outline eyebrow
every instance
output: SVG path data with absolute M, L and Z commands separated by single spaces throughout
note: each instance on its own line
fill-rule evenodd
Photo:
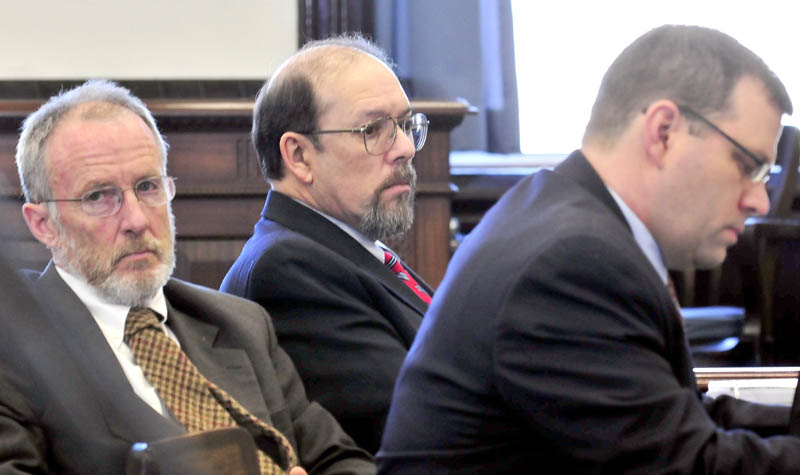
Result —
M 80 194 L 85 194 L 89 192 L 103 188 L 116 186 L 109 181 L 101 181 L 94 179 L 88 182 L 82 186 L 78 188 Z
M 765 163 L 771 164 L 769 166 L 774 166 L 777 161 L 777 157 L 769 158 L 765 155 L 756 152 L 752 152 L 756 157 L 761 159 Z M 753 159 L 736 147 L 733 147 L 732 151 L 739 156 L 749 160 Z M 756 166 L 760 166 L 760 164 L 756 164 Z
M 405 118 L 413 114 L 413 110 L 409 107 L 404 110 L 396 116 L 392 116 L 391 114 L 387 114 L 384 109 L 378 110 L 370 110 L 358 115 L 359 118 L 363 118 L 368 121 L 385 117 Z
M 96 179 L 90 180 L 85 186 L 78 188 L 84 190 L 80 193 L 84 194 L 96 190 L 103 188 L 112 187 L 117 187 L 121 189 L 125 187 L 120 187 L 111 181 L 101 181 Z M 159 171 L 155 173 L 144 174 L 135 179 L 135 180 L 130 186 L 134 186 L 141 181 L 148 178 L 159 177 L 164 175 Z

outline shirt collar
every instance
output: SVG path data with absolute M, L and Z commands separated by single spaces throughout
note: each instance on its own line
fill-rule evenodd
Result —
M 85 305 L 111 344 L 117 347 L 123 344 L 125 321 L 130 307 L 107 302 L 96 290 L 81 278 L 56 265 L 55 269 L 64 281 Z M 167 317 L 167 306 L 163 288 L 159 288 L 148 306 L 163 318 L 162 323 L 166 323 Z
M 296 202 L 319 214 L 334 224 L 358 242 L 369 252 L 374 256 L 382 263 L 385 261 L 383 248 L 387 247 L 377 240 L 372 241 L 359 231 L 351 226 L 299 200 L 292 198 Z
M 660 248 L 654 238 L 645 225 L 632 210 L 614 190 L 607 186 L 607 188 L 621 210 L 627 221 L 632 231 L 635 240 L 665 285 L 668 283 L 668 272 L 663 260 L 663 256 Z

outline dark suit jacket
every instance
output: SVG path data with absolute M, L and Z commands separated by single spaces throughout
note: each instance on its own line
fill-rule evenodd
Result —
M 256 224 L 253 235 L 223 281 L 221 290 L 256 301 L 266 308 L 272 317 L 280 343 L 296 364 L 310 398 L 319 402 L 330 411 L 360 446 L 374 453 L 378 448 L 397 372 L 414 338 L 427 306 L 399 279 L 359 243 L 326 218 L 278 192 L 270 191 L 261 218 Z M 416 280 L 432 294 L 432 289 L 406 266 Z
M 45 311 L 2 315 L 0 332 L 0 472 L 51 471 L 61 473 L 123 473 L 125 458 L 132 442 L 151 441 L 186 433 L 179 424 L 158 414 L 134 393 L 116 358 L 88 310 L 63 281 L 51 264 L 31 285 L 34 293 L 44 300 Z M 307 401 L 301 382 L 288 357 L 278 346 L 266 311 L 248 301 L 173 279 L 164 288 L 168 306 L 168 324 L 179 340 L 184 351 L 203 374 L 224 389 L 256 416 L 271 424 L 288 438 L 297 451 L 301 464 L 310 472 L 331 473 L 374 472 L 368 455 L 356 447 L 331 416 L 319 405 Z M 271 447 L 261 445 L 268 453 Z M 30 296 L 21 295 L 28 303 Z
M 456 253 L 399 376 L 378 460 L 379 473 L 525 473 L 550 470 L 554 473 L 800 473 L 800 438 L 762 436 L 787 432 L 789 409 L 761 406 L 724 397 L 704 402 L 698 394 L 680 318 L 665 286 L 636 243 L 620 209 L 582 153 L 576 152 L 554 171 L 543 171 L 522 180 L 491 209 Z

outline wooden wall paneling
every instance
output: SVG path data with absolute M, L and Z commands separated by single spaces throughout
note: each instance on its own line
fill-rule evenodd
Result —
M 374 37 L 374 0 L 298 0 L 298 34 L 299 46 L 304 45 L 308 41 L 327 38 L 338 34 L 350 32 L 359 32 L 368 37 Z
M 410 266 L 414 269 L 432 286 L 437 287 L 443 278 L 450 256 L 450 233 L 449 224 L 451 213 L 451 203 L 454 188 L 451 183 L 449 159 L 451 130 L 461 123 L 465 115 L 476 113 L 476 108 L 461 102 L 422 100 L 414 100 L 412 104 L 413 111 L 425 113 L 430 121 L 429 131 L 425 146 L 416 155 L 413 162 L 418 174 L 418 181 L 414 225 L 406 237 L 405 242 L 413 248 L 403 255 Z

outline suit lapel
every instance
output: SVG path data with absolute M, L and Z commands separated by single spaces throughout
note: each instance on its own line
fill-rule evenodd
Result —
M 632 243 L 631 248 L 640 255 L 642 260 L 646 263 L 647 274 L 654 285 L 662 289 L 661 296 L 663 301 L 668 302 L 667 307 L 671 309 L 676 317 L 680 317 L 680 313 L 675 307 L 667 289 L 634 238 L 629 224 L 623 213 L 610 193 L 602 180 L 580 150 L 574 152 L 555 169 L 556 172 L 576 182 L 607 207 L 625 226 L 629 233 Z
M 556 172 L 576 182 L 606 206 L 626 227 L 630 232 L 630 225 L 619 207 L 602 180 L 580 150 L 574 152 L 555 168 Z M 666 309 L 669 325 L 669 338 L 675 341 L 685 341 L 685 335 L 682 324 L 682 316 L 674 304 L 668 290 L 659 277 L 634 239 L 631 231 L 632 249 L 641 255 L 641 259 L 645 264 L 642 271 L 648 276 L 649 285 L 658 290 L 658 308 Z M 691 367 L 691 361 L 684 364 L 689 359 L 688 352 L 688 345 L 676 344 L 668 347 L 675 349 L 681 349 L 680 354 L 673 355 L 672 361 L 676 363 L 673 371 L 684 372 L 686 367 Z M 694 381 L 694 375 L 690 370 L 688 378 Z
M 181 348 L 187 355 L 191 361 L 206 378 L 221 387 L 254 415 L 263 421 L 270 422 L 269 414 L 252 364 L 245 350 L 238 348 L 220 346 L 217 342 L 221 341 L 220 328 L 211 322 L 219 319 L 207 314 L 208 309 L 192 308 L 176 309 L 175 294 L 182 291 L 177 289 L 173 283 L 169 283 L 165 289 L 168 306 L 168 318 L 167 323 L 173 331 L 181 344 Z M 181 305 L 192 300 L 191 298 L 180 298 Z
M 94 383 L 91 392 L 95 395 L 110 432 L 127 442 L 150 441 L 183 434 L 185 430 L 179 423 L 156 412 L 135 393 L 107 341 L 88 310 L 60 277 L 51 263 L 35 284 L 40 288 L 47 301 L 56 302 L 60 310 L 55 317 L 47 313 L 51 323 L 63 337 L 65 345 L 74 356 L 85 372 L 87 381 Z M 175 295 L 175 290 L 168 286 L 165 290 L 168 300 L 168 323 L 177 336 L 182 348 L 203 375 L 223 388 L 254 415 L 269 423 L 270 418 L 252 365 L 245 351 L 238 348 L 215 347 L 214 343 L 220 339 L 219 328 L 212 324 L 201 321 L 174 307 L 170 302 L 169 295 Z M 191 296 L 186 296 L 181 302 L 192 301 Z
M 304 235 L 348 259 L 356 266 L 367 271 L 372 275 L 391 293 L 398 299 L 416 311 L 422 316 L 427 311 L 427 305 L 389 269 L 379 261 L 359 243 L 333 223 L 318 213 L 296 202 L 287 196 L 271 190 L 268 195 L 262 215 L 264 219 L 276 222 L 294 231 Z M 403 263 L 404 266 L 424 289 L 433 295 L 433 289 L 416 273 Z
M 611 210 L 630 230 L 629 225 L 624 215 L 602 180 L 580 150 L 578 150 L 569 155 L 564 161 L 555 168 L 555 172 L 567 177 L 576 182 L 588 191 Z
M 51 261 L 36 283 L 45 298 L 59 307 L 59 312 L 48 312 L 47 316 L 53 326 L 62 335 L 65 346 L 73 355 L 86 374 L 86 378 L 92 385 L 91 391 L 97 398 L 98 404 L 108 425 L 110 432 L 129 442 L 157 440 L 166 437 L 178 435 L 186 431 L 178 424 L 160 415 L 135 394 L 116 357 L 94 319 L 85 306 L 60 277 Z

